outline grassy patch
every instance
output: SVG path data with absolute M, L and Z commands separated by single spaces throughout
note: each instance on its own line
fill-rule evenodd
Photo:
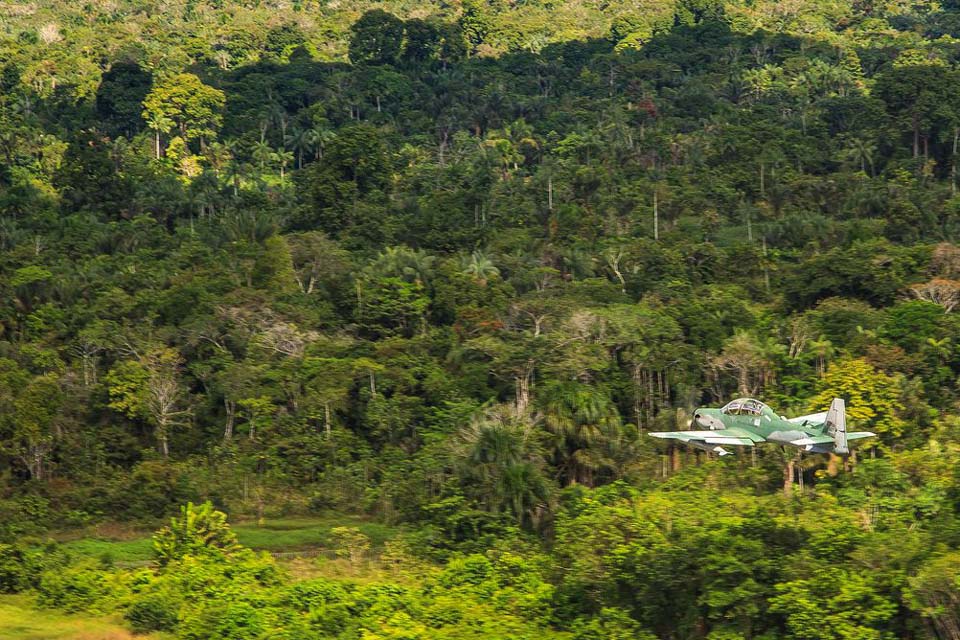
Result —
M 246 522 L 233 525 L 241 544 L 258 550 L 277 551 L 289 551 L 325 547 L 329 544 L 330 530 L 335 527 L 343 526 L 356 527 L 365 535 L 370 538 L 373 546 L 378 547 L 395 535 L 396 531 L 392 527 L 354 516 L 329 516 L 316 518 L 298 518 L 267 520 L 261 527 L 253 522 Z
M 29 598 L 22 596 L 1 595 L 0 600 L 0 638 L 7 640 L 112 640 L 159 640 L 172 637 L 164 634 L 136 635 L 123 627 L 119 619 L 114 617 L 99 617 L 80 615 L 70 615 L 48 610 L 38 611 L 32 607 Z
M 98 538 L 83 538 L 64 543 L 63 547 L 75 555 L 118 562 L 137 562 L 152 559 L 152 541 L 149 536 L 136 539 L 128 540 L 114 540 Z
M 245 521 L 231 524 L 241 544 L 254 549 L 274 552 L 306 550 L 329 547 L 330 529 L 340 526 L 355 527 L 371 539 L 372 546 L 375 550 L 397 534 L 395 528 L 357 516 L 330 515 L 321 517 L 272 519 L 259 526 L 255 522 Z M 130 533 L 124 533 L 122 540 L 107 535 L 77 539 L 63 543 L 64 548 L 79 556 L 97 559 L 108 559 L 114 562 L 142 562 L 152 559 L 151 532 L 140 532 L 138 537 L 130 538 Z

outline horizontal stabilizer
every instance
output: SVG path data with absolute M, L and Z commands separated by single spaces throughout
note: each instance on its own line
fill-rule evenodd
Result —
M 806 446 L 813 446 L 825 444 L 834 444 L 834 438 L 831 436 L 811 436 L 791 441 L 790 444 L 801 447 Z
M 812 414 L 790 418 L 787 421 L 791 423 L 800 424 L 806 423 L 811 424 L 821 424 L 827 419 L 828 412 L 822 412 L 820 413 Z
M 847 440 L 854 440 L 872 437 L 876 437 L 876 434 L 872 432 L 868 432 L 851 432 L 847 433 Z

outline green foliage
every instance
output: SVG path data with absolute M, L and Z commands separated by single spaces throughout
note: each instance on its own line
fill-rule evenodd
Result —
M 213 139 L 222 122 L 221 112 L 225 102 L 225 97 L 222 91 L 206 85 L 195 74 L 181 73 L 162 80 L 153 87 L 143 100 L 143 117 L 149 127 L 158 131 L 169 128 L 160 124 L 164 122 L 171 122 L 185 140 L 204 139 Z
M 153 81 L 152 74 L 144 69 L 137 63 L 129 61 L 118 61 L 112 65 L 110 69 L 103 74 L 96 96 L 96 110 L 98 116 L 104 124 L 112 128 L 112 131 L 130 136 L 141 130 L 143 123 L 141 117 L 142 103 L 152 88 Z
M 384 10 L 376 9 L 364 13 L 351 27 L 352 37 L 350 41 L 349 55 L 351 60 L 356 63 L 377 64 L 392 64 L 396 62 L 399 56 L 404 32 L 404 25 L 402 20 Z
M 816 640 L 851 640 L 855 638 L 874 639 L 889 637 L 883 630 L 883 626 L 895 613 L 898 604 L 886 598 L 871 585 L 869 578 L 833 568 L 819 570 L 809 579 L 798 580 L 778 585 L 778 595 L 770 600 L 771 611 L 784 616 L 789 638 L 808 638 Z
M 958 580 L 960 560 L 957 553 L 953 552 L 932 558 L 910 581 L 908 593 L 910 605 L 932 624 L 938 635 L 948 636 L 959 628 L 960 619 L 956 605 L 960 584 Z
M 80 563 L 64 567 L 58 567 L 43 573 L 36 587 L 37 602 L 40 606 L 59 609 L 69 612 L 84 611 L 100 613 L 112 610 L 118 601 L 124 597 L 127 591 L 122 576 L 98 569 L 93 563 Z
M 174 631 L 178 623 L 178 612 L 183 599 L 169 593 L 158 594 L 147 594 L 136 598 L 124 615 L 125 619 L 129 622 L 132 629 L 137 633 L 148 633 L 152 631 Z
M 656 637 L 642 630 L 636 622 L 624 611 L 608 607 L 601 610 L 598 615 L 578 619 L 572 626 L 572 635 L 575 640 L 652 640 Z
M 901 382 L 896 378 L 882 373 L 865 361 L 860 359 L 840 361 L 831 367 L 818 386 L 818 394 L 811 399 L 811 407 L 821 408 L 829 406 L 833 397 L 843 397 L 850 408 L 847 412 L 849 428 L 865 430 L 867 426 L 875 432 L 889 439 L 897 438 L 904 433 L 905 423 L 899 415 L 900 398 L 899 393 Z
M 121 612 L 133 627 L 191 638 L 778 638 L 877 638 L 957 635 L 955 557 L 959 542 L 957 451 L 959 253 L 957 4 L 680 0 L 587 2 L 267 3 L 70 4 L 55 0 L 5 9 L 0 57 L 0 591 L 36 590 L 45 607 Z M 724 461 L 645 437 L 647 431 L 684 428 L 696 406 L 720 404 L 734 394 L 756 394 L 786 414 L 825 410 L 834 396 L 846 398 L 851 428 L 879 432 L 879 445 L 842 461 L 811 452 L 792 464 L 773 446 Z M 239 542 L 258 549 L 338 552 L 351 562 L 294 563 L 294 571 L 327 576 L 295 583 L 270 559 L 239 548 Z M 150 554 L 147 542 L 111 534 L 112 520 L 154 525 L 189 503 L 156 537 L 157 567 L 125 569 Z M 67 542 L 62 553 L 43 551 L 37 536 L 75 537 L 72 528 L 102 526 L 95 537 Z M 231 531 L 211 502 L 253 523 Z M 379 556 L 385 540 L 399 536 L 406 551 Z M 780 495 L 791 469 L 805 484 Z M 349 564 L 350 581 L 330 575 Z
M 188 502 L 181 510 L 180 517 L 172 518 L 169 525 L 158 531 L 153 540 L 154 554 L 159 565 L 164 566 L 187 555 L 218 553 L 229 555 L 240 548 L 236 536 L 226 522 L 226 515 L 222 512 L 215 510 L 211 502 L 196 506 Z
M 337 556 L 348 558 L 351 563 L 355 565 L 362 561 L 365 555 L 369 550 L 371 541 L 356 528 L 350 527 L 335 527 L 330 531 Z
M 48 549 L 39 549 L 20 544 L 0 544 L 0 593 L 18 593 L 36 587 L 43 574 L 44 570 L 56 567 L 62 559 L 54 552 Z

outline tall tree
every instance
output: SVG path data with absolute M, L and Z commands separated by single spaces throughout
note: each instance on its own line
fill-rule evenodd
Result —
M 225 96 L 222 91 L 204 84 L 195 74 L 181 73 L 166 78 L 157 83 L 143 101 L 143 117 L 155 130 L 160 131 L 159 127 L 154 127 L 165 119 L 174 123 L 181 137 L 188 141 L 199 140 L 202 148 L 206 141 L 214 139 L 222 123 L 222 112 L 225 102 Z

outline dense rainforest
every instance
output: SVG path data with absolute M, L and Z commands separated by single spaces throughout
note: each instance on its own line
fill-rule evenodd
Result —
M 0 4 L 0 592 L 29 594 L 36 607 L 120 616 L 134 630 L 187 639 L 382 639 L 475 638 L 845 640 L 960 637 L 960 318 L 960 29 L 960 5 L 952 0 L 609 0 L 472 0 L 357 2 L 326 0 L 117 0 L 78 3 L 9 0 Z M 847 460 L 764 447 L 722 458 L 646 437 L 648 431 L 686 428 L 693 408 L 756 396 L 786 415 L 824 411 L 834 396 L 846 399 L 850 427 L 878 433 Z M 356 527 L 334 527 L 329 544 L 347 570 L 306 573 L 240 544 L 223 513 L 233 521 L 340 514 L 390 526 L 390 541 L 373 541 Z M 78 554 L 55 540 L 106 525 L 157 529 L 149 567 Z

